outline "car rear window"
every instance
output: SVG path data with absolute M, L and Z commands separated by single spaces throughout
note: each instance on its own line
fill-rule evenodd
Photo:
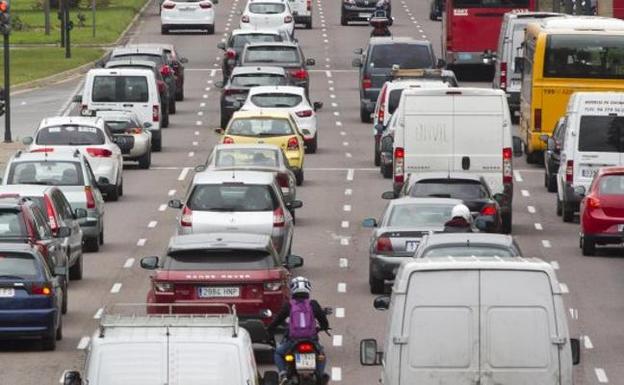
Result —
M 372 51 L 369 65 L 373 68 L 390 68 L 394 65 L 398 65 L 403 69 L 432 68 L 434 65 L 430 51 L 428 46 L 419 44 L 412 44 L 395 43 L 391 44 L 385 44 L 375 45 Z
M 146 76 L 96 76 L 93 81 L 92 98 L 93 102 L 148 102 L 149 98 L 149 92 L 147 78 Z
M 262 43 L 279 42 L 283 41 L 281 36 L 277 34 L 242 34 L 240 35 L 233 36 L 231 43 L 232 47 L 236 49 L 243 48 L 246 44 L 255 43 Z
M 246 51 L 244 62 L 247 63 L 300 63 L 300 58 L 299 53 L 296 47 L 286 46 L 262 46 L 258 47 L 249 47 Z
M 75 186 L 84 185 L 82 168 L 80 162 L 62 161 L 36 161 L 30 162 L 26 161 L 24 162 L 12 162 L 10 168 L 7 184 L 38 184 L 62 186 Z
M 389 114 L 393 114 L 396 109 L 397 108 L 400 101 L 403 90 L 404 89 L 394 89 L 396 90 L 392 90 L 389 94 L 388 101 L 388 112 Z
M 12 279 L 29 278 L 39 276 L 40 270 L 37 261 L 33 255 L 26 253 L 10 253 L 0 252 L 0 280 L 14 278 Z
M 279 74 L 259 74 L 256 73 L 252 74 L 246 74 L 236 75 L 232 77 L 231 82 L 231 86 L 242 87 L 268 86 L 273 85 L 280 85 L 284 83 L 285 77 Z
M 254 105 L 259 107 L 268 108 L 291 108 L 296 106 L 300 104 L 303 99 L 300 95 L 295 94 L 283 93 L 267 93 L 263 94 L 256 94 L 250 97 L 251 101 Z
M 164 263 L 164 268 L 171 270 L 253 270 L 268 269 L 276 267 L 276 263 L 272 255 L 264 251 L 256 250 L 221 249 L 217 250 L 189 250 L 170 252 L 167 256 Z
M 242 167 L 246 166 L 267 167 L 278 167 L 278 155 L 277 151 L 268 149 L 258 149 L 251 148 L 247 149 L 218 150 L 215 161 L 215 166 L 220 167 Z
M 257 212 L 272 211 L 279 206 L 273 191 L 269 185 L 237 184 L 204 184 L 195 186 L 188 200 L 187 205 L 191 210 L 204 211 L 235 212 Z
M 285 10 L 285 5 L 277 3 L 250 3 L 249 6 L 249 12 L 257 14 L 282 14 Z
M 469 257 L 473 256 L 478 257 L 515 257 L 513 250 L 506 248 L 487 246 L 476 246 L 472 245 L 469 247 L 463 246 L 449 246 L 430 248 L 425 251 L 422 256 L 425 257 Z
M 441 227 L 446 222 L 451 219 L 451 212 L 454 205 L 426 204 L 400 204 L 393 207 L 386 226 L 397 227 L 425 227 L 430 226 Z
M 624 195 L 624 175 L 605 175 L 600 178 L 598 187 L 600 195 Z
M 479 181 L 452 179 L 431 179 L 419 181 L 412 186 L 409 192 L 409 196 L 416 197 L 434 197 L 460 199 L 483 199 L 489 196 L 488 192 L 485 188 Z
M 259 136 L 263 137 L 278 136 L 294 135 L 294 131 L 287 119 L 274 119 L 266 118 L 264 119 L 236 119 L 232 121 L 226 132 L 230 135 L 247 136 Z
M 584 152 L 623 152 L 624 146 L 624 117 L 620 116 L 586 116 L 581 117 L 580 123 L 578 145 L 578 150 Z
M 64 125 L 58 126 L 45 127 L 38 131 L 36 138 L 36 144 L 41 145 L 101 145 L 105 143 L 105 137 L 103 132 L 99 129 L 91 126 L 69 125 Z
M 141 128 L 138 123 L 131 120 L 113 120 L 109 121 L 105 121 L 110 131 L 114 134 L 118 134 L 129 133 L 133 131 L 138 128 Z
M 9 210 L 5 209 L 0 211 L 0 238 L 24 237 L 28 236 L 23 218 L 20 210 Z
M 116 55 L 111 58 L 111 60 L 140 60 L 151 61 L 159 65 L 165 64 L 162 55 L 153 53 L 128 53 L 126 54 Z

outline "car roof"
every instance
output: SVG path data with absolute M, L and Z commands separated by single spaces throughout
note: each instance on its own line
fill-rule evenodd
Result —
M 17 194 L 21 197 L 26 196 L 43 196 L 48 190 L 57 189 L 59 188 L 55 186 L 44 185 L 22 184 L 15 185 L 0 185 L 0 196 L 7 194 Z
M 575 16 L 573 17 L 555 17 L 543 19 L 539 22 L 544 29 L 552 30 L 555 32 L 558 30 L 582 31 L 593 32 L 591 33 L 614 31 L 620 32 L 624 31 L 624 20 L 606 17 L 596 16 Z
M 213 151 L 225 150 L 232 149 L 230 150 L 243 149 L 257 149 L 270 150 L 279 151 L 282 149 L 278 146 L 273 144 L 260 143 L 256 143 L 238 144 L 232 143 L 234 144 L 218 144 L 213 147 Z
M 3 242 L 0 242 L 0 254 L 4 252 L 20 252 L 33 254 L 34 250 L 32 246 L 28 243 Z
M 368 44 L 371 45 L 390 44 L 395 43 L 410 44 L 414 44 L 427 46 L 431 46 L 431 42 L 427 40 L 420 40 L 407 36 L 392 36 L 388 37 L 371 37 Z
M 125 45 L 127 46 L 113 48 L 111 52 L 111 57 L 114 57 L 120 55 L 138 54 L 155 55 L 162 55 L 163 47 L 160 47 L 152 45 L 132 44 L 134 45 Z
M 433 96 L 443 96 L 447 95 L 451 96 L 455 96 L 459 95 L 464 96 L 497 96 L 506 97 L 504 91 L 497 89 L 480 88 L 470 87 L 457 87 L 455 88 L 422 88 L 405 90 L 404 95 Z
M 49 147 L 53 147 L 53 151 L 47 152 L 34 152 L 18 151 L 12 158 L 11 162 L 30 161 L 70 161 L 80 163 L 84 156 L 78 150 L 70 147 L 62 146 L 57 147 L 51 146 Z
M 603 167 L 599 169 L 599 175 L 609 175 L 624 174 L 624 166 L 612 166 L 610 167 Z
M 249 94 L 274 93 L 283 93 L 296 94 L 301 96 L 305 96 L 305 89 L 302 87 L 273 85 L 275 86 L 262 86 L 252 87 L 249 92 Z
M 241 111 L 237 111 L 233 114 L 232 119 L 259 118 L 291 119 L 291 112 L 277 110 L 273 110 L 253 109 L 255 110 Z
M 426 246 L 453 245 L 488 244 L 506 247 L 513 246 L 514 240 L 511 235 L 487 233 L 479 232 L 481 233 L 436 233 L 427 235 L 426 241 L 422 241 Z
M 507 12 L 504 16 L 513 21 L 513 20 L 530 19 L 539 19 L 549 17 L 555 17 L 570 16 L 562 13 L 551 12 L 537 11 L 520 12 L 522 13 L 515 12 L 511 12 Z
M 139 76 L 143 75 L 148 76 L 154 76 L 154 73 L 152 69 L 142 68 L 135 68 L 129 67 L 127 68 L 121 67 L 119 68 L 96 68 L 89 70 L 88 75 L 91 74 L 94 76 L 106 76 L 104 75 L 113 76 Z
M 276 35 L 281 36 L 280 31 L 279 31 L 275 29 L 236 29 L 231 32 L 232 36 L 251 34 L 261 34 Z
M 271 66 L 236 66 L 232 71 L 231 76 L 243 74 L 258 73 L 263 73 L 285 75 L 286 73 L 283 67 Z
M 198 234 L 176 235 L 171 237 L 167 250 L 169 252 L 185 250 L 208 249 L 222 249 L 227 248 L 238 249 L 261 250 L 268 250 L 272 238 L 268 235 L 241 233 L 214 233 Z
M 117 68 L 127 66 L 139 66 L 143 67 L 156 68 L 157 66 L 156 62 L 146 60 L 136 59 L 126 59 L 112 58 L 113 60 L 108 61 L 106 64 L 106 68 Z
M 445 204 L 452 205 L 463 204 L 463 201 L 458 199 L 446 198 L 424 197 L 407 197 L 401 197 L 396 199 L 390 200 L 388 207 L 392 207 L 400 205 L 415 204 L 420 204 L 424 205 L 431 204 Z
M 62 125 L 79 125 L 96 127 L 100 128 L 104 124 L 103 120 L 99 117 L 72 116 L 56 116 L 54 117 L 49 117 L 42 119 L 40 123 L 39 128 Z
M 298 44 L 294 42 L 284 41 L 280 42 L 278 42 L 250 43 L 245 46 L 245 49 L 259 47 L 273 47 L 280 46 L 298 48 Z
M 153 48 L 172 51 L 175 50 L 175 46 L 173 44 L 163 43 L 139 43 L 137 44 L 128 44 L 124 47 L 128 48 L 137 47 Z
M 106 118 L 121 118 L 134 119 L 139 120 L 139 119 L 136 113 L 132 111 L 128 110 L 96 110 L 96 112 L 97 116 L 102 118 L 106 121 Z
M 254 171 L 240 171 L 236 170 L 224 171 L 206 170 L 195 174 L 193 181 L 193 185 L 202 184 L 225 184 L 229 183 L 246 184 L 253 184 L 268 185 L 273 183 L 274 177 L 272 174 L 264 172 Z

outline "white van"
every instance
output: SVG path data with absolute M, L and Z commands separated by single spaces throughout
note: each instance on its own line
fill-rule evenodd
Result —
M 381 384 L 389 385 L 407 384 L 432 385 L 444 384 L 463 385 L 486 384 L 524 385 L 529 384 L 552 385 L 572 385 L 572 366 L 580 361 L 579 339 L 570 339 L 561 288 L 551 265 L 538 259 L 481 257 L 418 258 L 402 265 L 397 274 L 391 299 L 387 295 L 375 299 L 375 308 L 389 310 L 384 352 L 379 352 L 375 339 L 362 340 L 360 350 L 360 358 L 363 365 L 383 364 Z
M 564 118 L 566 127 L 563 141 L 560 145 L 560 161 L 557 173 L 557 214 L 563 216 L 563 221 L 568 222 L 573 221 L 574 213 L 579 210 L 579 205 L 584 193 L 589 187 L 594 176 L 601 167 L 624 165 L 624 92 L 577 92 L 572 95 L 568 103 L 566 114 Z
M 304 24 L 306 29 L 312 29 L 312 10 L 313 0 L 289 0 L 289 4 L 296 24 Z
M 94 110 L 127 110 L 135 112 L 143 124 L 149 123 L 149 129 L 152 134 L 152 149 L 159 152 L 162 146 L 161 125 L 162 113 L 160 97 L 154 72 L 148 69 L 126 68 L 99 68 L 90 70 L 86 75 L 85 84 L 82 96 L 78 96 L 75 101 L 82 103 L 81 111 L 86 114 Z
M 502 214 L 504 232 L 511 233 L 512 217 L 513 178 L 512 171 L 512 155 L 521 156 L 519 137 L 512 140 L 510 115 L 505 93 L 500 90 L 469 88 L 435 89 L 429 88 L 404 90 L 397 110 L 399 114 L 394 136 L 393 159 L 393 183 L 395 192 L 400 191 L 407 174 L 422 172 L 439 172 L 455 171 L 470 172 L 484 176 L 493 194 L 501 194 L 505 198 L 499 201 Z

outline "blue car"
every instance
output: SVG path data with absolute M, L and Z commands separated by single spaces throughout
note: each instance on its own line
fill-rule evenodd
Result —
M 39 337 L 42 341 L 43 350 L 54 350 L 56 346 L 56 341 L 62 339 L 62 319 L 61 308 L 63 300 L 63 291 L 62 278 L 67 272 L 65 267 L 52 267 L 41 254 L 29 244 L 17 244 L 1 243 L 0 248 L 0 339 L 11 339 Z

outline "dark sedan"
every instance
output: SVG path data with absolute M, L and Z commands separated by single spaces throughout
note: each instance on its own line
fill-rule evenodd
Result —
M 342 0 L 341 13 L 341 25 L 345 26 L 352 21 L 359 21 L 366 22 L 377 9 L 378 0 Z M 390 0 L 383 0 L 383 8 L 386 12 L 387 16 L 391 18 L 391 4 Z

